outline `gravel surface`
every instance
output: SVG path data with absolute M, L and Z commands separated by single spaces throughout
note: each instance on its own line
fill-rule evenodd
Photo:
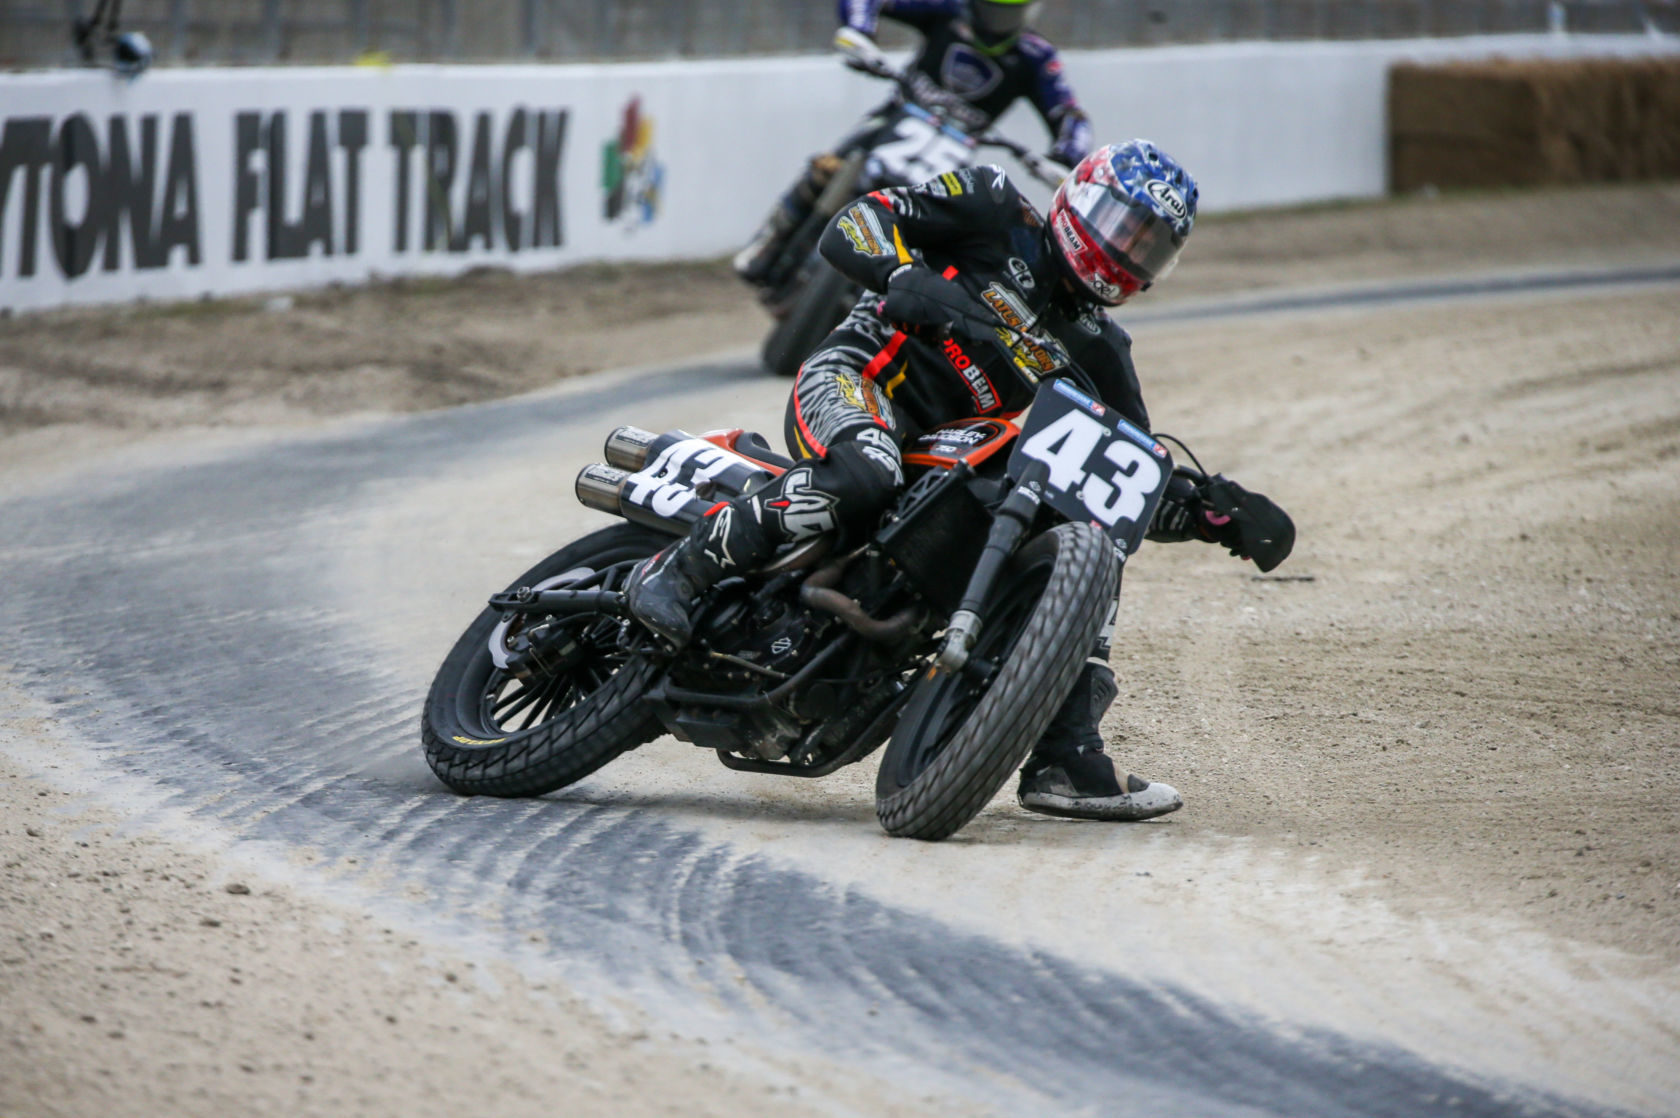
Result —
M 1187 793 L 1173 826 L 1268 853 L 1303 875 L 1358 875 L 1366 894 L 1404 915 L 1492 914 L 1556 938 L 1613 950 L 1631 970 L 1671 981 L 1680 953 L 1680 299 L 1673 286 L 1137 329 L 1135 346 L 1152 414 L 1209 465 L 1275 497 L 1295 514 L 1301 538 L 1293 559 L 1268 579 L 1208 548 L 1158 548 L 1130 571 L 1115 662 L 1123 690 L 1105 726 L 1116 756 Z M 131 832 L 55 767 L 53 726 L 0 668 L 0 1111 L 9 1115 L 474 1113 L 491 1092 L 499 1113 L 901 1113 L 852 1073 L 782 1061 L 769 1080 L 635 1022 L 607 1021 L 569 996 L 437 952 L 366 911 L 293 886 L 272 867 L 232 864 L 214 841 Z M 604 367 L 671 361 L 757 342 L 766 320 L 717 263 L 523 277 L 495 274 L 245 301 L 48 313 L 0 321 L 0 480 L 24 489 L 99 463 L 108 447 L 138 440 L 250 441 L 356 414 L 403 412 L 505 396 Z M 1468 272 L 1632 264 L 1680 259 L 1680 186 L 1647 186 L 1446 198 L 1205 221 L 1172 285 L 1177 298 Z M 1066 826 L 995 806 L 974 825 L 1053 836 Z

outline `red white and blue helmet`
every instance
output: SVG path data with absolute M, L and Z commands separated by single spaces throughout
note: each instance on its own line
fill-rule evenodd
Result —
M 1148 140 L 1133 140 L 1099 149 L 1078 162 L 1060 186 L 1052 202 L 1049 216 L 1050 240 L 1069 277 L 1089 298 L 1108 306 L 1116 306 L 1170 273 L 1193 226 L 1199 192 L 1195 180 L 1177 163 Z

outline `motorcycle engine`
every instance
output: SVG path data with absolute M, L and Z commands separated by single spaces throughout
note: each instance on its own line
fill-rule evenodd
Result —
M 788 599 L 755 599 L 744 587 L 725 594 L 700 622 L 698 646 L 710 655 L 704 660 L 707 682 L 714 685 L 722 679 L 739 686 L 775 687 L 777 680 L 765 671 L 792 676 L 823 644 L 830 625 Z M 689 726 L 691 740 L 701 741 L 694 732 L 709 728 L 720 737 L 707 736 L 705 743 L 767 760 L 780 760 L 805 732 L 806 726 L 790 714 L 760 710 L 743 717 L 728 715 L 722 721 L 701 717 Z
M 813 650 L 826 626 L 789 601 L 776 600 L 755 602 L 743 595 L 723 602 L 705 621 L 702 627 L 705 648 L 779 673 L 792 674 Z M 766 677 L 744 666 L 737 669 L 724 669 L 725 676 L 737 671 L 744 676 Z

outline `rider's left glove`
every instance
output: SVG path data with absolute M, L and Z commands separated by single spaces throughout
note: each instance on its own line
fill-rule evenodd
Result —
M 1197 489 L 1204 506 L 1202 517 L 1214 540 L 1236 556 L 1253 560 L 1262 572 L 1269 572 L 1283 562 L 1291 552 L 1295 537 L 1295 528 L 1291 519 L 1283 509 L 1262 494 L 1251 492 L 1221 475 L 1215 475 Z
M 868 73 L 879 73 L 889 68 L 884 53 L 869 35 L 849 26 L 842 26 L 836 32 L 832 41 L 832 48 L 842 56 L 843 63 L 848 67 Z
M 1075 106 L 1062 114 L 1057 127 L 1057 135 L 1048 153 L 1048 158 L 1070 169 L 1090 153 L 1092 145 L 1092 133 L 1088 117 Z
M 1077 165 L 1087 152 L 1084 149 L 1086 145 L 1079 143 L 1068 143 L 1058 142 L 1051 147 L 1047 154 L 1049 159 L 1066 169 L 1070 169 Z
M 1291 552 L 1296 531 L 1290 518 L 1279 506 L 1261 494 L 1253 493 L 1219 474 L 1209 478 L 1196 469 L 1176 465 L 1146 538 L 1158 542 L 1178 542 L 1194 539 L 1220 544 L 1236 557 L 1253 559 L 1262 571 L 1270 571 L 1280 564 Z
M 879 313 L 895 328 L 916 337 L 937 338 L 948 336 L 956 320 L 969 314 L 973 300 L 961 286 L 922 265 L 903 265 L 889 277 L 885 298 L 879 305 Z

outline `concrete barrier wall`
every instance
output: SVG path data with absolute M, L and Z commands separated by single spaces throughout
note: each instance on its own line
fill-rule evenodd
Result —
M 1680 56 L 1657 59 L 1512 61 L 1397 66 L 1390 77 L 1391 185 L 1399 192 L 1424 187 L 1485 187 L 1680 177 Z
M 131 83 L 87 70 L 0 76 L 0 307 L 20 309 L 105 301 L 220 295 L 364 280 L 375 275 L 450 273 L 481 265 L 540 270 L 588 260 L 704 257 L 737 247 L 808 154 L 828 146 L 885 93 L 882 84 L 850 73 L 826 57 L 594 66 L 323 68 L 159 71 Z M 1256 44 L 1067 53 L 1066 66 L 1104 137 L 1150 136 L 1183 159 L 1200 177 L 1209 210 L 1380 195 L 1387 182 L 1386 75 L 1394 61 L 1606 53 L 1675 53 L 1672 39 L 1510 37 L 1373 43 Z M 1028 109 L 1018 106 L 1002 127 L 1029 142 L 1043 142 L 1044 130 Z

